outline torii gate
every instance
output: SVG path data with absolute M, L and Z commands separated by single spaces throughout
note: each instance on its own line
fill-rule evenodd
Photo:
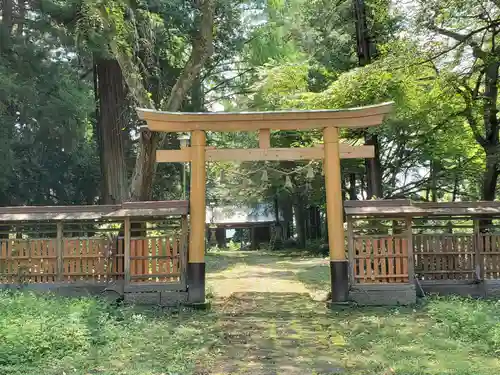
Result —
M 146 121 L 150 131 L 167 132 L 191 132 L 191 146 L 176 150 L 159 150 L 156 154 L 157 162 L 191 162 L 190 231 L 187 272 L 188 302 L 194 305 L 205 303 L 205 258 L 206 170 L 205 161 L 262 161 L 324 159 L 324 166 L 328 227 L 332 299 L 332 303 L 347 302 L 349 287 L 348 283 L 349 266 L 345 253 L 340 158 L 370 158 L 374 156 L 374 146 L 351 146 L 339 142 L 339 128 L 364 128 L 381 124 L 384 118 L 392 110 L 392 103 L 384 103 L 379 105 L 341 110 L 288 111 L 270 112 L 228 112 L 194 113 L 164 112 L 137 108 L 139 118 Z M 277 130 L 300 130 L 323 129 L 324 145 L 310 148 L 272 148 L 270 144 L 270 129 Z M 216 149 L 206 146 L 206 131 L 230 132 L 234 131 L 259 132 L 259 148 L 251 149 Z

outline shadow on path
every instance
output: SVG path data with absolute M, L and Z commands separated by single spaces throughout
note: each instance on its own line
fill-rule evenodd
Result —
M 339 333 L 325 334 L 331 326 L 331 314 L 323 304 L 312 301 L 308 294 L 247 292 L 235 294 L 215 306 L 219 320 L 215 329 L 221 333 L 220 344 L 220 355 L 216 361 L 216 365 L 207 374 L 252 374 L 256 375 L 287 374 L 293 375 L 342 373 L 341 365 L 331 357 L 332 347 L 338 345 L 339 350 L 346 343 Z

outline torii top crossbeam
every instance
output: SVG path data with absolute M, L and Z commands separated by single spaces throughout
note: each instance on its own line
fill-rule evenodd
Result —
M 196 130 L 228 132 L 235 131 L 257 131 L 261 129 L 288 130 L 305 130 L 322 128 L 331 126 L 341 128 L 362 128 L 379 125 L 383 120 L 384 116 L 391 112 L 392 103 L 384 103 L 378 105 L 338 110 L 299 110 L 264 112 L 209 112 L 197 113 L 165 112 L 146 109 L 138 109 L 137 111 L 140 119 L 147 121 L 148 128 L 152 131 L 167 132 L 188 132 Z

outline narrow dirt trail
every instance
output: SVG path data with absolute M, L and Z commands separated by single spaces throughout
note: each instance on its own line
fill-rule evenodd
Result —
M 217 257 L 218 264 L 213 264 L 207 275 L 208 284 L 214 295 L 213 309 L 218 318 L 217 331 L 222 333 L 219 353 L 210 369 L 199 370 L 198 374 L 225 375 L 237 375 L 241 374 L 264 375 L 287 374 L 291 375 L 322 374 L 333 374 L 342 372 L 341 364 L 332 359 L 332 353 L 342 349 L 344 341 L 342 336 L 330 331 L 331 323 L 331 312 L 326 309 L 324 302 L 315 301 L 311 296 L 318 292 L 314 277 L 320 276 L 319 289 L 325 285 L 325 271 L 322 259 L 307 258 L 303 259 L 286 258 L 257 252 Z

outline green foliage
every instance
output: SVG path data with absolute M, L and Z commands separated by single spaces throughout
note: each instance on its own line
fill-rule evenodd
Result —
M 66 298 L 28 294 L 1 292 L 0 297 L 0 373 L 7 375 L 26 375 L 30 374 L 57 375 L 64 373 L 82 375 L 94 373 L 142 375 L 148 373 L 184 374 L 192 372 L 194 365 L 193 358 L 212 338 L 209 332 L 202 332 L 197 322 L 197 314 L 193 313 L 187 320 L 180 321 L 175 315 L 156 315 L 151 311 L 141 311 L 123 307 L 117 308 L 95 298 Z
M 483 350 L 488 353 L 497 354 L 500 350 L 500 318 L 498 313 L 498 309 L 500 305 L 499 301 L 487 301 L 470 299 L 466 299 L 458 297 L 449 297 L 445 298 L 434 298 L 426 308 L 437 322 L 436 327 L 447 332 L 452 338 L 466 342 L 474 342 L 483 346 Z

